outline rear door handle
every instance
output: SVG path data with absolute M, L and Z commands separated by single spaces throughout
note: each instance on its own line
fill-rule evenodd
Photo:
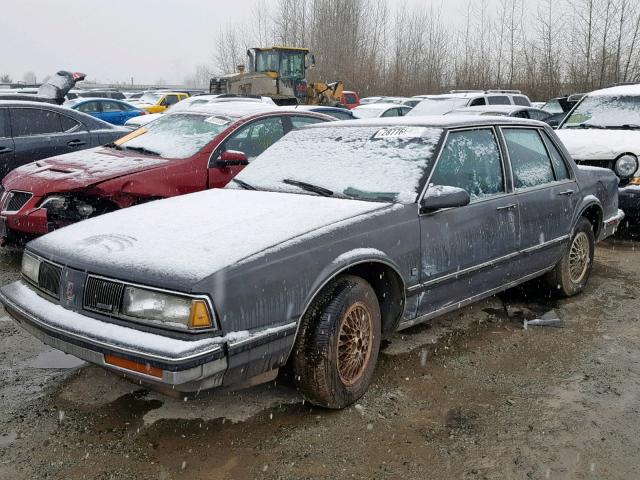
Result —
M 573 194 L 575 192 L 572 190 L 565 190 L 567 191 L 559 192 L 558 195 L 569 196 Z
M 502 207 L 498 207 L 495 209 L 499 211 L 504 210 L 508 210 L 517 208 L 517 204 L 508 204 L 510 205 L 500 206 Z
M 13 149 L 7 147 L 3 147 L 1 148 L 0 149 L 0 154 L 4 154 L 13 152 Z
M 86 141 L 78 140 L 72 140 L 67 143 L 68 146 L 73 147 L 81 146 L 86 145 L 87 142 Z

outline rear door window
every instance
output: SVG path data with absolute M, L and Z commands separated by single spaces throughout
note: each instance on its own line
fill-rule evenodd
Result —
M 166 106 L 170 106 L 173 105 L 179 101 L 178 96 L 176 95 L 167 95 L 165 99 L 165 102 Z
M 0 138 L 5 138 L 9 137 L 8 127 L 6 113 L 7 115 L 7 110 L 3 108 L 4 109 L 0 109 Z
M 323 122 L 323 120 L 318 118 L 302 116 L 292 116 L 288 118 L 290 118 L 293 128 L 299 128 L 304 126 Z
M 397 108 L 391 108 L 387 110 L 380 116 L 383 117 L 395 117 L 399 116 L 399 113 Z
M 516 189 L 523 189 L 535 187 L 553 182 L 555 180 L 552 165 L 543 141 L 538 131 L 534 129 L 525 129 L 505 128 L 503 131 L 511 163 L 513 173 L 514 185 Z
M 103 102 L 102 103 L 102 107 L 104 112 L 119 112 L 123 110 L 123 109 L 119 103 L 110 101 L 105 101 Z
M 72 118 L 65 115 L 61 115 L 60 117 L 61 121 L 61 127 L 63 132 L 68 132 L 73 130 L 81 124 Z
M 17 108 L 11 110 L 11 123 L 13 136 L 18 137 L 48 134 L 53 134 L 62 132 L 61 116 L 57 113 L 46 109 L 26 108 Z
M 233 150 L 243 152 L 250 160 L 258 156 L 274 143 L 284 136 L 284 125 L 281 117 L 277 116 L 255 121 L 242 127 L 225 142 L 224 150 Z
M 511 102 L 508 96 L 500 95 L 493 95 L 488 97 L 488 103 L 491 105 L 509 105 L 512 103 Z
M 567 165 L 562 155 L 555 145 L 551 140 L 546 133 L 543 133 L 544 140 L 551 157 L 552 164 L 555 175 L 555 179 L 559 181 L 569 179 L 570 177 Z
M 99 102 L 97 101 L 91 101 L 89 102 L 85 102 L 78 106 L 77 110 L 86 113 L 90 114 L 99 112 L 100 111 L 99 106 Z
M 472 199 L 487 197 L 505 192 L 504 177 L 500 152 L 493 129 L 483 129 L 450 132 L 439 160 L 429 184 L 462 188 L 468 192 Z
M 531 106 L 530 102 L 528 98 L 522 95 L 514 95 L 512 98 L 515 105 L 524 106 Z

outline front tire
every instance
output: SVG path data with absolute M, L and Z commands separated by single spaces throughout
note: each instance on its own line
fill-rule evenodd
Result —
M 592 225 L 586 218 L 581 217 L 577 223 L 570 241 L 561 260 L 556 266 L 548 275 L 547 280 L 551 288 L 564 296 L 568 297 L 573 296 L 583 291 L 588 281 L 592 269 L 595 245 L 595 238 Z
M 328 408 L 337 409 L 343 408 L 357 401 L 367 390 L 374 372 L 380 346 L 381 330 L 381 317 L 379 303 L 372 287 L 360 277 L 352 276 L 342 276 L 331 283 L 313 303 L 303 318 L 294 349 L 292 360 L 295 382 L 302 393 L 311 403 Z

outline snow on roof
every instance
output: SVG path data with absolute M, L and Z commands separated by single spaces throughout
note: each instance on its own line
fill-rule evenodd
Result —
M 587 94 L 589 96 L 640 96 L 640 83 L 629 85 L 621 85 L 602 89 L 593 91 Z
M 517 110 L 523 109 L 527 109 L 528 107 L 521 106 L 515 105 L 483 105 L 481 106 L 475 106 L 459 108 L 449 113 L 453 114 L 455 112 L 496 112 L 503 113 L 507 114 Z
M 379 102 L 381 103 L 370 103 L 362 105 L 359 106 L 352 110 L 369 110 L 367 109 L 376 110 L 383 110 L 389 108 L 397 108 L 399 104 L 393 103 L 385 103 Z
M 277 112 L 282 111 L 277 106 L 256 102 L 245 102 L 239 101 L 237 102 L 214 102 L 195 105 L 184 111 L 174 113 L 194 113 L 213 114 L 224 115 L 237 118 L 260 113 Z
M 484 116 L 480 117 L 473 115 L 432 115 L 430 116 L 412 116 L 377 118 L 367 119 L 345 120 L 322 124 L 322 123 L 310 125 L 303 128 L 323 128 L 340 126 L 344 128 L 351 127 L 356 127 L 377 126 L 381 127 L 392 126 L 416 126 L 449 128 L 465 126 L 475 126 L 501 124 L 517 124 L 533 126 L 540 126 L 543 122 L 513 117 L 500 117 Z

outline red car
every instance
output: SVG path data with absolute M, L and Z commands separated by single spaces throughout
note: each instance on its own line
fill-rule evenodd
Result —
M 0 245 L 18 244 L 66 225 L 115 210 L 157 199 L 225 186 L 244 166 L 292 129 L 313 123 L 335 120 L 320 113 L 285 111 L 276 107 L 257 103 L 231 103 L 200 106 L 184 111 L 167 114 L 111 144 L 101 147 L 48 158 L 19 167 L 5 176 L 0 189 Z
M 342 96 L 342 104 L 346 106 L 347 108 L 352 109 L 360 105 L 360 98 L 358 94 L 353 91 L 348 91 L 344 90 Z

